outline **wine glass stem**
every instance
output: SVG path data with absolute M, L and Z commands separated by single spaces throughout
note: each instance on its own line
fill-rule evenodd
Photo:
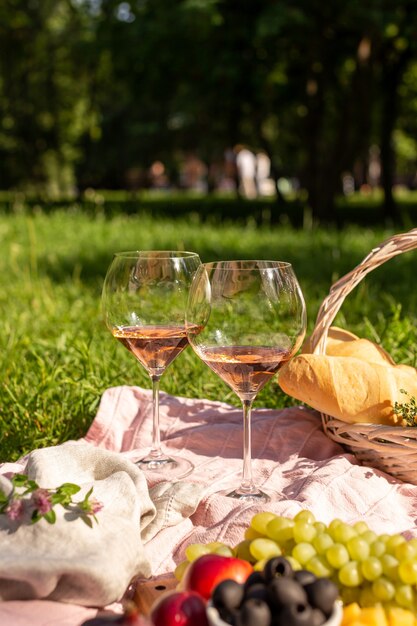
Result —
M 159 384 L 161 376 L 159 375 L 151 375 L 152 387 L 152 399 L 153 421 L 153 425 L 152 446 L 150 451 L 149 456 L 154 457 L 156 459 L 162 458 L 163 454 L 161 449 L 160 438 L 159 409 Z
M 243 410 L 243 471 L 240 491 L 245 492 L 251 492 L 256 488 L 253 482 L 252 473 L 251 444 L 251 414 L 253 400 L 242 400 Z

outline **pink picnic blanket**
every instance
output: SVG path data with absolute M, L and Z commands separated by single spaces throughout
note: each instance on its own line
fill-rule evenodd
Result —
M 336 516 L 349 523 L 364 519 L 375 532 L 404 532 L 409 537 L 416 535 L 417 486 L 401 482 L 377 470 L 358 465 L 355 458 L 325 436 L 317 413 L 302 407 L 275 410 L 255 408 L 252 417 L 252 450 L 254 478 L 266 490 L 278 492 L 279 496 L 267 505 L 242 503 L 219 495 L 217 491 L 235 486 L 239 482 L 242 466 L 242 410 L 220 402 L 174 397 L 161 392 L 160 405 L 161 435 L 166 449 L 190 459 L 196 468 L 181 483 L 180 488 L 169 481 L 148 482 L 150 496 L 159 502 L 166 499 L 165 506 L 157 510 L 164 511 L 154 521 L 148 538 L 144 536 L 144 548 L 154 576 L 171 572 L 184 557 L 185 547 L 190 543 L 221 541 L 234 545 L 242 539 L 244 531 L 254 513 L 265 509 L 281 515 L 293 516 L 302 509 L 310 509 L 317 519 L 327 523 Z M 84 440 L 95 447 L 120 453 L 129 459 L 139 458 L 151 444 L 152 423 L 151 392 L 137 387 L 122 386 L 109 389 L 103 394 L 97 415 Z M 88 608 L 74 604 L 41 600 L 27 601 L 10 600 L 0 603 L 0 626 L 77 626 L 97 613 L 97 608 Z M 19 464 L 5 464 L 1 471 L 19 471 L 25 468 L 25 459 Z M 121 605 L 116 603 L 109 608 L 116 612 L 121 611 Z

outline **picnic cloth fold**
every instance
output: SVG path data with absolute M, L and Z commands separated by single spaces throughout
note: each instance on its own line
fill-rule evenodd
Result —
M 317 519 L 327 523 L 337 516 L 348 523 L 365 519 L 374 532 L 403 532 L 408 537 L 417 536 L 417 486 L 401 482 L 378 470 L 359 465 L 356 459 L 323 434 L 319 414 L 302 406 L 278 410 L 255 408 L 252 417 L 252 445 L 254 478 L 261 487 L 278 493 L 278 497 L 267 504 L 241 502 L 219 495 L 218 490 L 234 487 L 239 480 L 242 467 L 242 410 L 222 402 L 175 397 L 161 392 L 160 403 L 161 436 L 166 450 L 183 456 L 194 463 L 195 470 L 181 482 L 169 481 L 169 476 L 157 481 L 148 480 L 149 493 L 157 513 L 141 533 L 145 555 L 155 576 L 171 572 L 184 557 L 185 548 L 190 543 L 221 541 L 234 545 L 242 539 L 244 531 L 254 513 L 265 509 L 281 515 L 293 516 L 302 509 L 310 509 Z M 84 440 L 100 451 L 110 450 L 127 461 L 138 459 L 149 448 L 152 436 L 151 392 L 137 387 L 120 386 L 109 389 L 103 394 L 97 414 Z M 55 607 L 55 621 L 47 622 L 47 609 L 42 611 L 42 602 L 34 603 L 30 621 L 23 619 L 28 603 L 0 603 L 0 624 L 15 624 L 5 617 L 12 606 L 18 626 L 46 626 L 51 623 L 66 626 L 79 626 L 91 613 L 68 615 L 70 605 L 64 605 L 67 613 L 58 621 L 59 603 L 44 602 Z M 4 470 L 15 468 L 5 465 Z M 113 605 L 114 612 L 121 609 Z
M 33 524 L 30 519 L 12 520 L 5 515 L 0 515 L 0 600 L 48 599 L 94 606 L 102 606 L 119 599 L 134 576 L 150 574 L 151 568 L 145 554 L 141 534 L 156 516 L 156 508 L 150 498 L 144 475 L 136 466 L 120 455 L 85 443 L 69 442 L 59 446 L 36 450 L 28 455 L 24 473 L 41 487 L 54 489 L 67 482 L 78 484 L 82 488 L 76 499 L 78 503 L 92 486 L 94 497 L 103 505 L 91 527 L 85 523 L 77 512 L 68 511 L 59 505 L 54 506 L 57 518 L 53 525 L 41 520 Z M 11 490 L 11 482 L 2 475 L 0 485 L 6 494 Z

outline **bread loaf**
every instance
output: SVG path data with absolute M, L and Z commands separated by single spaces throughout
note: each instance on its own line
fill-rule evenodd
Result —
M 410 396 L 417 397 L 417 370 L 409 366 L 396 365 L 388 353 L 379 346 L 369 340 L 356 338 L 337 338 L 337 333 L 330 330 L 325 355 L 303 353 L 293 358 L 280 371 L 278 381 L 284 392 L 319 411 L 347 422 L 388 424 L 392 425 L 401 422 L 401 417 L 394 413 L 395 402 L 402 403 L 407 400 L 401 390 L 405 390 Z

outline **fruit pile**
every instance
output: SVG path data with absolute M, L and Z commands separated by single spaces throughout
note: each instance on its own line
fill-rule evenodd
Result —
M 225 623 L 237 626 L 303 626 L 322 626 L 332 614 L 338 594 L 338 587 L 327 578 L 319 578 L 305 570 L 293 571 L 289 562 L 284 557 L 276 557 L 267 561 L 262 572 L 254 571 L 247 579 L 245 583 L 239 583 L 230 579 L 225 579 L 216 586 L 211 597 L 212 603 Z
M 186 560 L 176 568 L 176 577 L 182 578 L 190 561 L 207 552 L 226 554 L 230 553 L 253 564 L 254 570 L 261 571 L 268 559 L 278 556 L 285 556 L 294 570 L 306 569 L 319 577 L 331 578 L 337 585 L 344 605 L 355 603 L 362 607 L 383 606 L 397 606 L 417 613 L 417 539 L 406 540 L 401 534 L 375 534 L 363 520 L 352 525 L 335 518 L 327 525 L 316 520 L 310 511 L 303 510 L 293 518 L 276 515 L 270 512 L 258 513 L 253 517 L 242 541 L 232 548 L 221 544 L 192 544 L 186 550 Z

